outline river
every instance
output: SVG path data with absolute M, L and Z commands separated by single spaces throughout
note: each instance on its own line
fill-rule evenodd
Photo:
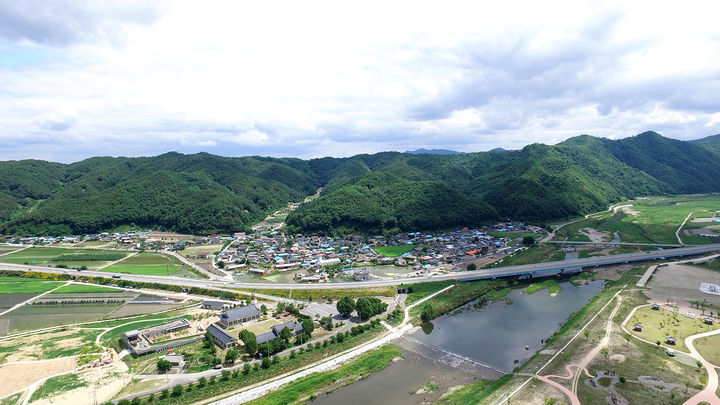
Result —
M 603 289 L 605 281 L 599 280 L 577 287 L 568 282 L 559 282 L 563 289 L 553 298 L 546 289 L 529 295 L 523 294 L 521 289 L 514 289 L 507 296 L 514 301 L 509 305 L 501 301 L 476 309 L 472 303 L 464 306 L 462 312 L 441 316 L 433 321 L 434 326 L 429 334 L 420 329 L 407 336 L 411 339 L 433 347 L 432 351 L 417 350 L 419 345 L 407 345 L 402 338 L 395 342 L 402 350 L 405 360 L 399 361 L 361 381 L 327 395 L 323 394 L 312 404 L 359 404 L 368 405 L 393 403 L 412 404 L 428 403 L 436 400 L 451 388 L 466 384 L 483 377 L 476 373 L 449 367 L 432 358 L 437 356 L 437 349 L 449 351 L 501 370 L 509 371 L 526 361 L 545 344 L 540 341 L 549 337 L 576 311 Z M 431 380 L 438 387 L 437 391 L 420 394 L 410 394 L 421 385 Z

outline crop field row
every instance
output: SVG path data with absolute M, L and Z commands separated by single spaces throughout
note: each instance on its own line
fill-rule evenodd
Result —
M 100 270 L 106 272 L 125 273 L 143 275 L 171 275 L 183 266 L 180 261 L 173 257 L 157 253 L 140 253 L 120 262 Z

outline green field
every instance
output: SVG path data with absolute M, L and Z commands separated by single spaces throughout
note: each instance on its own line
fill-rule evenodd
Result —
M 0 294 L 39 294 L 45 292 L 62 285 L 64 282 L 48 281 L 27 278 L 11 277 L 0 277 Z
M 34 247 L 4 256 L 0 256 L 0 262 L 38 266 L 52 266 L 63 265 L 73 269 L 81 266 L 85 266 L 89 269 L 96 269 L 113 261 L 111 260 L 96 260 L 102 257 L 116 257 L 124 252 L 112 251 L 106 251 L 90 249 L 42 248 L 36 248 Z M 77 256 L 78 260 L 71 260 L 73 255 Z
M 140 253 L 127 259 L 108 267 L 102 269 L 102 271 L 109 272 L 134 274 L 143 275 L 171 275 L 182 267 L 182 263 L 175 258 L 158 253 Z
M 50 294 L 78 293 L 123 293 L 124 290 L 100 286 L 79 284 L 72 284 L 61 287 Z
M 675 233 L 691 211 L 701 216 L 706 215 L 708 211 L 714 211 L 720 209 L 720 196 L 715 195 L 701 196 L 651 197 L 639 199 L 618 204 L 623 205 L 632 204 L 631 210 L 638 213 L 634 214 L 623 212 L 605 212 L 592 217 L 566 226 L 557 232 L 556 240 L 590 241 L 585 234 L 579 233 L 582 228 L 593 228 L 599 231 L 612 233 L 618 231 L 622 242 L 678 244 Z M 717 242 L 718 238 L 680 235 L 685 244 L 696 244 Z M 691 228 L 696 224 L 685 226 Z
M 388 257 L 397 257 L 409 252 L 415 249 L 417 247 L 414 245 L 398 245 L 396 246 L 381 246 L 373 247 L 374 251 L 379 254 Z

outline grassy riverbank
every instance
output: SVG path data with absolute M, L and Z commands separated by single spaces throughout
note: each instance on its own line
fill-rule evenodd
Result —
M 331 386 L 335 389 L 351 384 L 387 367 L 395 357 L 402 357 L 400 350 L 392 345 L 386 345 L 365 354 L 354 361 L 335 370 L 321 373 L 315 373 L 295 381 L 288 386 L 249 403 L 255 405 L 292 404 L 300 403 L 306 400 L 314 400 L 318 394 L 326 388 Z

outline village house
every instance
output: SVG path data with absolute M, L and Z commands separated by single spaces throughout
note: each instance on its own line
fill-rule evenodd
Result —
M 258 345 L 272 341 L 279 338 L 282 330 L 287 327 L 291 332 L 293 337 L 303 333 L 303 327 L 301 323 L 297 323 L 290 321 L 278 325 L 274 325 L 269 332 L 263 334 L 257 335 L 256 340 Z
M 219 324 L 227 329 L 232 326 L 257 320 L 262 315 L 262 311 L 253 304 L 244 306 L 231 309 L 224 311 L 220 316 Z
M 212 323 L 207 330 L 212 337 L 216 345 L 223 349 L 226 349 L 237 346 L 237 339 L 230 335 L 221 328 Z

